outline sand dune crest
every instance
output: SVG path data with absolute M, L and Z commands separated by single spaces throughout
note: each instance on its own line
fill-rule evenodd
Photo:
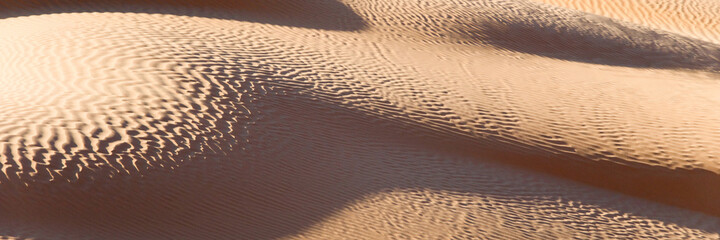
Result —
M 720 133 L 715 125 L 719 120 L 718 44 L 668 27 L 687 23 L 637 24 L 609 13 L 602 16 L 530 1 L 326 1 L 156 1 L 68 1 L 2 1 L 0 31 L 11 33 L 0 35 L 0 149 L 0 236 L 23 238 L 96 239 L 181 238 L 204 239 L 345 238 L 380 239 L 475 238 L 650 238 L 717 239 L 720 232 L 716 201 L 720 194 Z

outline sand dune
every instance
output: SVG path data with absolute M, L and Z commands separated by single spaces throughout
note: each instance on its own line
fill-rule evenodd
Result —
M 717 16 L 717 12 L 720 11 L 720 6 L 715 1 L 707 0 L 693 0 L 689 1 L 685 0 L 677 1 L 664 0 L 656 1 L 641 0 L 623 1 L 611 1 L 585 0 L 581 1 L 573 0 L 536 0 L 559 6 L 566 7 L 630 22 L 648 27 L 664 30 L 715 43 L 720 43 L 720 20 Z
M 716 32 L 717 11 L 695 12 L 693 6 L 716 10 L 720 5 L 710 1 L 659 2 L 623 1 L 607 5 L 572 1 L 509 1 L 385 0 L 202 1 L 0 1 L 0 90 L 0 195 L 0 236 L 11 238 L 68 239 L 153 239 L 164 238 L 217 239 L 396 239 L 497 238 L 501 239 L 610 238 L 720 239 L 720 128 L 720 81 L 720 47 Z M 641 9 L 625 14 L 618 6 Z

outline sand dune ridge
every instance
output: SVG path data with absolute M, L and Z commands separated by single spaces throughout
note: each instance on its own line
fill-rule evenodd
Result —
M 0 119 L 0 210 L 0 235 L 33 238 L 261 238 L 445 238 L 450 236 L 500 238 L 718 238 L 717 214 L 720 133 L 714 126 L 719 121 L 718 44 L 651 25 L 642 25 L 530 1 L 295 1 L 287 3 L 244 1 L 193 2 L 137 1 L 123 7 L 112 1 L 4 2 L 0 29 L 13 33 L 0 35 L 0 110 L 5 114 Z M 697 212 L 652 202 L 648 199 L 704 212 Z M 610 189 L 598 189 L 568 179 Z M 613 191 L 648 198 L 633 198 Z

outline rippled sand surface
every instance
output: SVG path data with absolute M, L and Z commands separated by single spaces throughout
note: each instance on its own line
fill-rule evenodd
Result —
M 705 0 L 662 1 L 486 0 L 250 0 L 0 1 L 0 238 L 21 239 L 592 239 L 720 239 L 720 2 Z

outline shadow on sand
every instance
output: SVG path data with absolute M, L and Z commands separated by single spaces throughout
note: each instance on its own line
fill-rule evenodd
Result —
M 344 31 L 353 31 L 360 30 L 366 27 L 364 20 L 347 6 L 334 0 L 214 0 L 210 1 L 194 0 L 106 0 L 102 1 L 84 0 L 60 0 L 46 1 L 0 1 L 0 18 L 5 18 L 45 14 L 62 13 L 103 12 L 122 12 L 168 14 L 257 22 L 297 27 Z
M 451 130 L 442 131 L 414 123 L 379 117 L 344 107 L 338 103 L 301 95 L 278 94 L 265 95 L 254 100 L 275 111 L 255 111 L 265 119 L 252 124 L 249 136 L 234 136 L 236 140 L 252 143 L 245 148 L 237 147 L 234 152 L 202 153 L 174 169 L 157 169 L 140 176 L 129 176 L 95 181 L 90 184 L 58 183 L 44 183 L 28 186 L 0 185 L 0 234 L 30 238 L 59 237 L 54 233 L 68 233 L 67 238 L 113 236 L 120 239 L 184 238 L 211 239 L 271 239 L 297 233 L 324 219 L 341 208 L 367 195 L 392 189 L 432 189 L 499 197 L 503 199 L 560 199 L 566 202 L 578 202 L 711 232 L 718 229 L 666 213 L 657 213 L 654 208 L 636 209 L 637 205 L 599 200 L 597 195 L 576 194 L 568 184 L 567 191 L 540 192 L 528 187 L 531 182 L 520 174 L 508 174 L 516 170 L 485 161 L 491 160 L 555 175 L 625 193 L 720 216 L 720 176 L 711 172 L 675 170 L 624 165 L 576 156 L 552 154 L 542 149 L 532 150 L 498 143 L 492 139 L 473 139 Z M 407 151 L 440 151 L 477 160 L 475 168 L 462 165 L 445 169 L 451 173 L 478 178 L 464 181 L 434 174 L 438 169 L 418 167 L 434 160 L 407 157 L 402 150 L 382 148 L 387 143 L 409 141 Z M 316 1 L 320 4 L 275 5 L 248 1 L 207 1 L 214 3 L 203 7 L 223 7 L 222 2 L 254 11 L 290 11 L 300 6 L 339 11 L 334 13 L 343 21 L 354 22 L 359 30 L 365 24 L 342 4 L 332 1 Z M 547 50 L 568 47 L 572 40 L 556 43 L 545 38 L 557 38 L 533 27 L 516 26 L 512 29 L 487 31 L 481 33 L 493 39 L 524 39 L 505 45 L 520 51 L 543 53 L 530 49 L 522 49 L 522 44 L 549 44 Z M 623 48 L 623 42 L 593 44 L 594 40 L 567 34 L 581 43 L 569 47 L 597 52 L 606 49 L 630 55 L 633 48 Z M 319 16 L 310 16 L 312 11 L 297 12 L 298 26 L 351 31 Z M 33 2 L 2 7 L 4 16 L 32 8 Z M 692 65 L 680 53 L 670 51 L 672 62 Z M 603 56 L 622 65 L 625 57 Z M 554 185 L 562 182 L 550 182 L 547 189 L 563 189 Z M 31 11 L 50 13 L 59 12 L 39 9 Z M 327 121 L 327 115 L 343 121 Z M 583 59 L 593 57 L 573 54 Z
M 573 190 L 578 186 L 559 181 L 537 182 L 524 171 L 496 164 L 507 163 L 523 168 L 536 170 L 622 192 L 718 215 L 720 211 L 715 200 L 720 197 L 719 176 L 699 171 L 673 171 L 635 167 L 544 153 L 519 155 L 508 145 L 506 151 L 487 149 L 488 143 L 450 133 L 427 129 L 417 125 L 377 118 L 330 103 L 296 96 L 266 96 L 262 100 L 268 109 L 278 109 L 265 114 L 246 140 L 255 146 L 249 149 L 214 155 L 208 154 L 173 169 L 158 169 L 146 175 L 100 180 L 90 185 L 76 186 L 67 183 L 45 184 L 15 188 L 6 186 L 2 191 L 7 194 L 0 201 L 0 226 L 23 226 L 0 228 L 0 234 L 41 238 L 60 233 L 69 233 L 68 238 L 113 236 L 119 239 L 137 238 L 232 239 L 273 239 L 297 233 L 324 219 L 351 203 L 368 195 L 393 189 L 431 189 L 507 199 L 558 199 L 564 204 L 571 205 L 576 202 L 711 232 L 719 230 L 709 225 L 682 218 L 684 210 L 676 209 L 677 213 L 657 212 L 658 205 L 628 198 L 626 203 L 603 200 L 603 193 L 586 194 L 581 190 Z M 422 152 L 443 152 L 477 161 L 470 164 L 444 163 L 445 159 L 425 158 Z M 323 121 L 329 115 L 344 122 Z M 407 132 L 422 133 L 407 139 Z M 401 149 L 383 148 L 384 144 Z M 589 221 L 596 220 L 594 216 L 587 216 Z
M 558 8 L 548 9 L 537 4 L 510 9 L 501 9 L 496 12 L 488 13 L 480 19 L 468 19 L 453 28 L 466 39 L 494 45 L 503 49 L 564 60 L 624 67 L 670 69 L 686 69 L 715 72 L 720 72 L 720 45 L 698 39 L 683 36 L 673 33 L 625 23 L 611 18 Z

